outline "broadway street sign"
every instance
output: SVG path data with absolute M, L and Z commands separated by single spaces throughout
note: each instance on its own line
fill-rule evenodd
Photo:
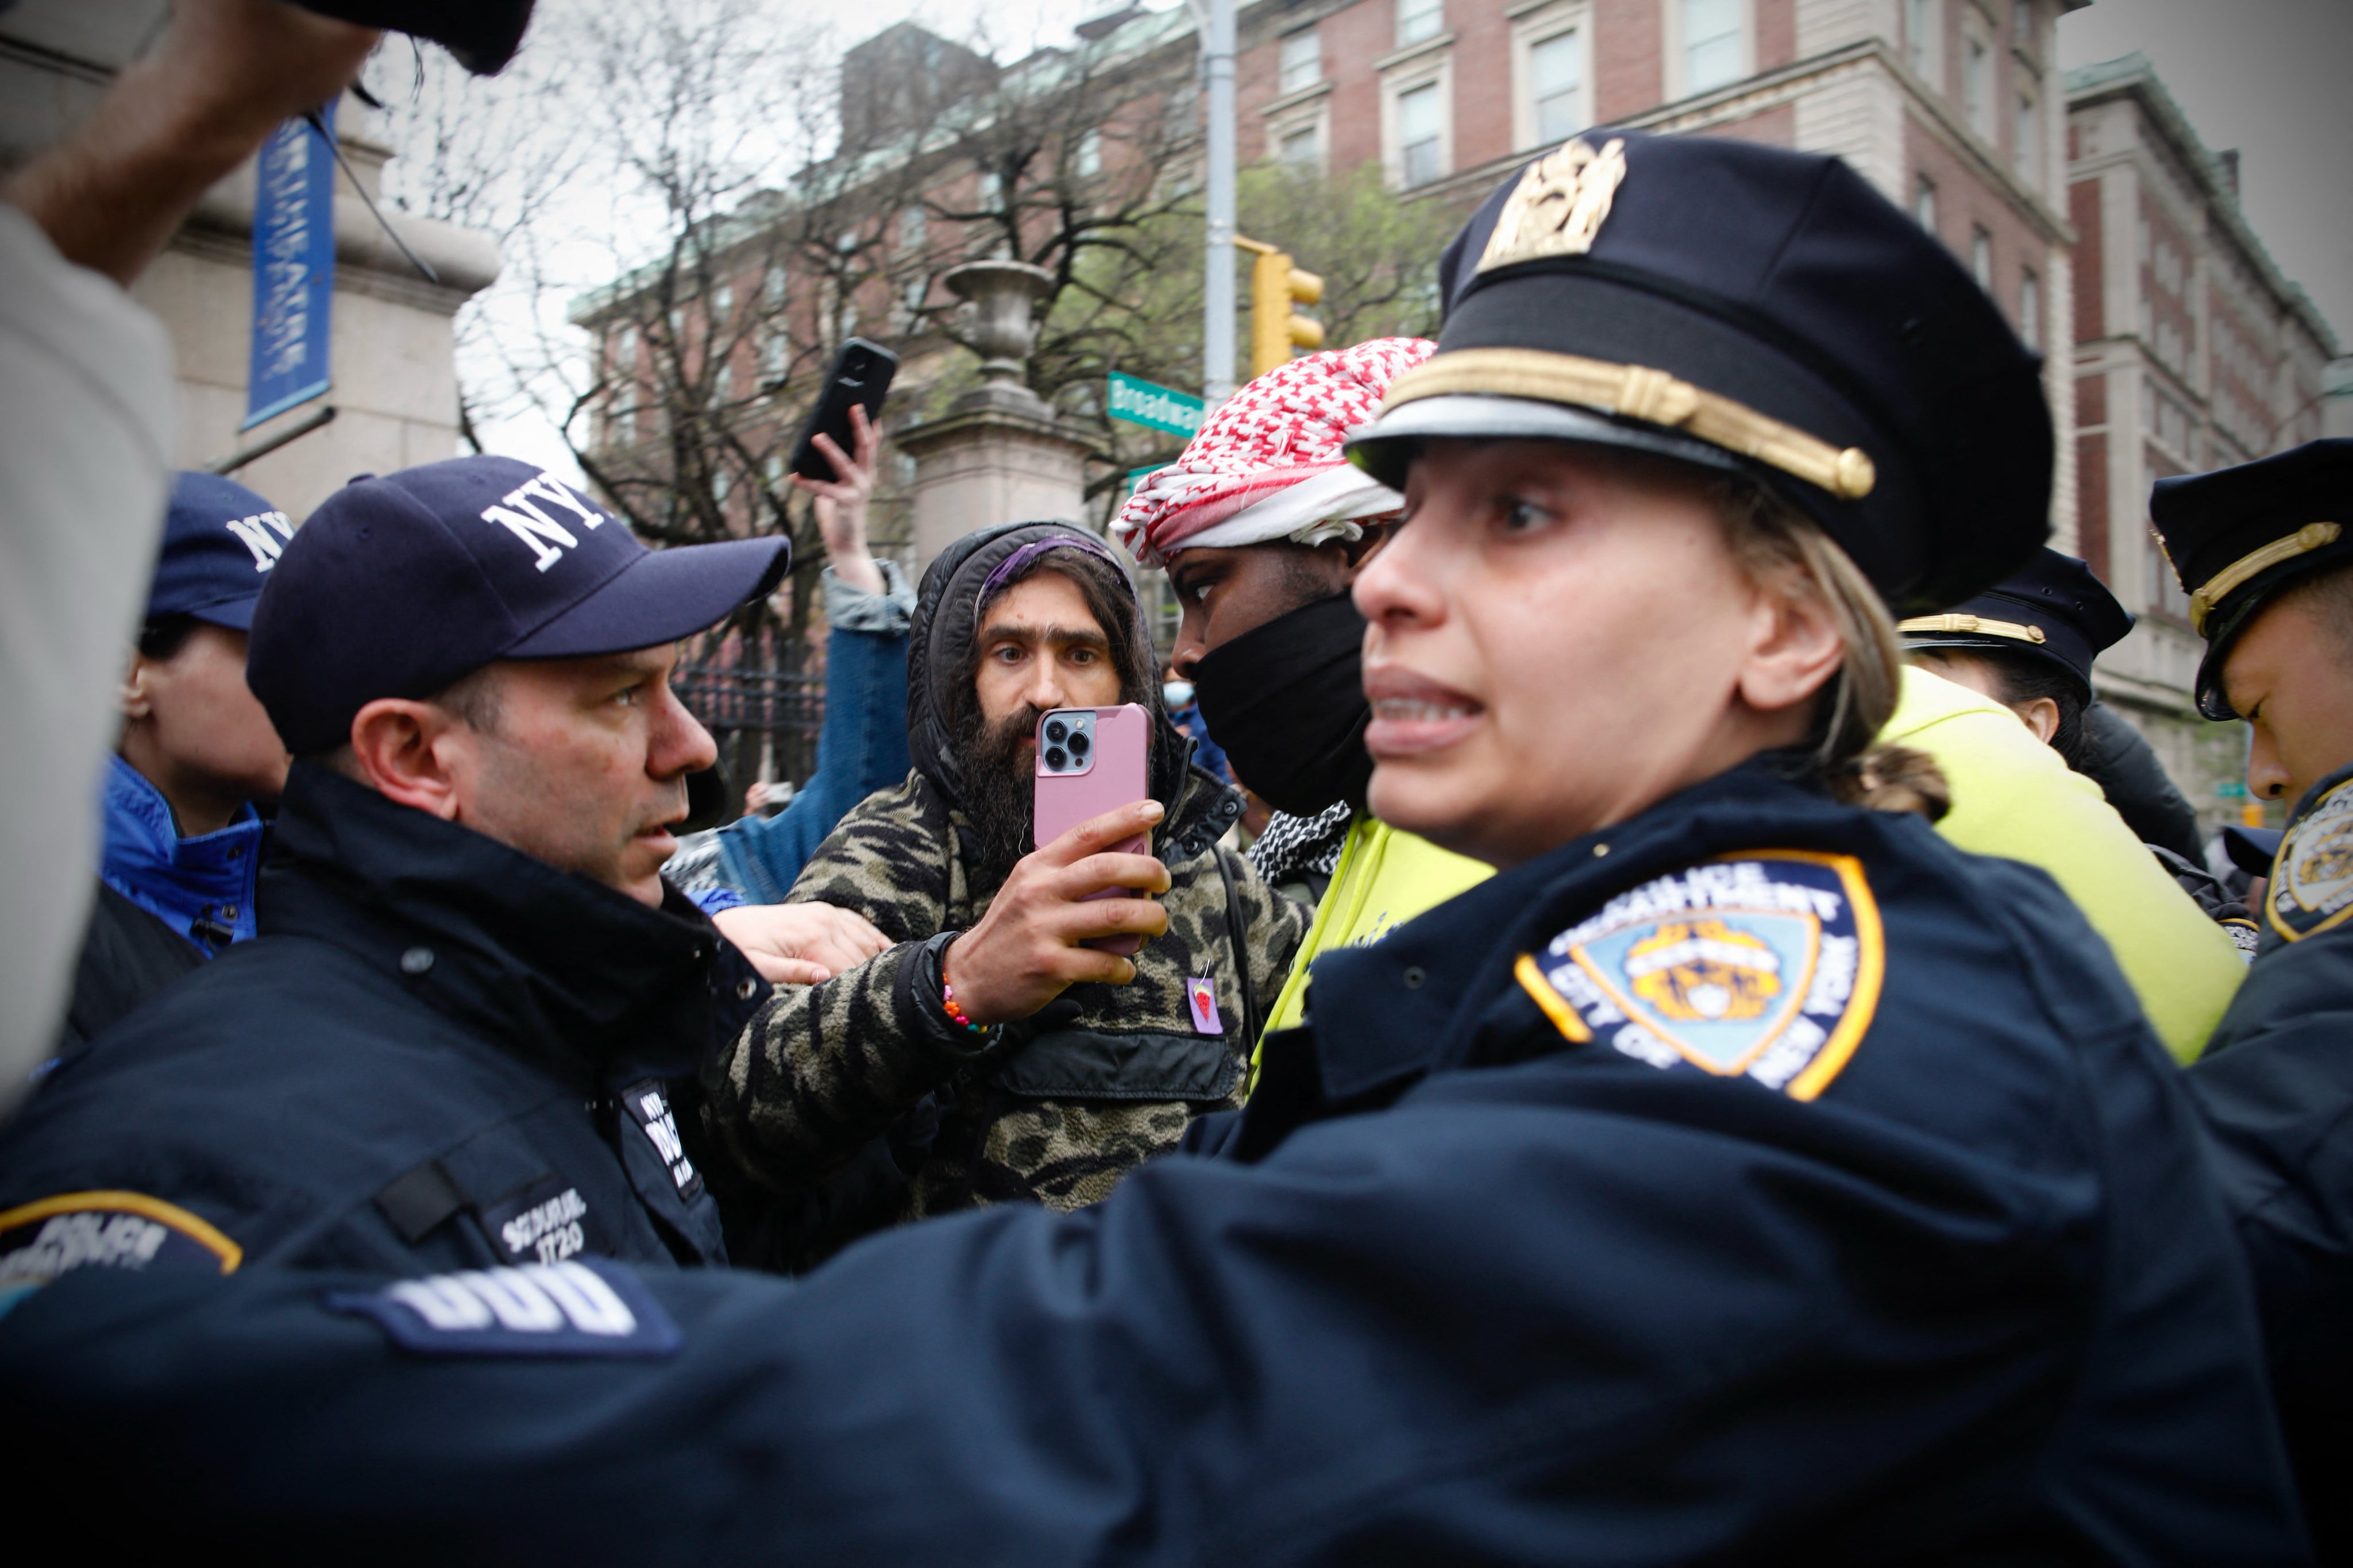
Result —
M 1109 374 L 1109 417 L 1189 438 L 1198 430 L 1204 414 L 1203 399 L 1116 372 Z

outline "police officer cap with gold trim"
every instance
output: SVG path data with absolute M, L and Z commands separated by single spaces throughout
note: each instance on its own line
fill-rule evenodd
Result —
M 2318 571 L 2353 562 L 2353 438 L 2317 439 L 2276 456 L 2207 473 L 2158 479 L 2151 499 L 2151 518 L 2189 601 L 2191 623 L 2209 645 L 2195 680 L 2198 709 L 2211 720 L 2234 719 L 2221 683 L 2222 664 L 2233 640 L 2261 607 L 2295 582 Z
M 1898 626 L 1905 647 L 2022 654 L 2069 672 L 2080 685 L 2086 701 L 2092 698 L 2091 671 L 2097 656 L 2128 634 L 2136 621 L 2084 562 L 2045 546 L 2022 568 L 1991 589 L 1942 614 L 1904 619 Z
M 1398 486 L 1420 443 L 1434 437 L 1567 439 L 1645 450 L 1759 479 L 1816 520 L 1900 611 L 1946 609 L 1999 581 L 2029 556 L 2046 535 L 2053 439 L 2037 356 L 2021 343 L 1991 300 L 1944 247 L 1838 159 L 1724 140 L 1594 131 L 1546 154 L 1492 193 L 1442 257 L 1440 279 L 1446 314 L 1434 357 L 1393 383 L 1377 420 L 1354 435 L 1348 456 L 1375 477 Z

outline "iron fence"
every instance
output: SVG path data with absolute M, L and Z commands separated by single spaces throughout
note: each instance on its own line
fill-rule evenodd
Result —
M 824 679 L 818 675 L 724 665 L 685 664 L 674 670 L 671 683 L 681 702 L 712 732 L 718 746 L 723 776 L 737 790 L 765 772 L 771 779 L 804 784 L 815 769 L 817 743 L 824 715 Z

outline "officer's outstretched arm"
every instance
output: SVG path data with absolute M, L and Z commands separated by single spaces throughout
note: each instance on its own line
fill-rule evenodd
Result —
M 409 1556 L 457 1543 L 497 1562 L 1236 1562 L 1701 1560 L 1777 1539 L 1857 1555 L 1944 1508 L 1968 1521 L 1989 1435 L 2042 1433 L 2068 1409 L 2099 1231 L 2094 1186 L 2001 1154 L 1891 1136 L 1884 1123 L 1767 1093 L 1733 1096 L 1645 1068 L 1577 1077 L 1551 1059 L 1434 1080 L 1387 1112 L 1308 1125 L 1260 1163 L 1158 1161 L 1078 1215 L 1000 1207 L 874 1237 L 798 1283 L 735 1275 L 463 1277 L 398 1287 L 256 1271 L 226 1279 L 83 1270 L 34 1295 L 0 1325 L 0 1396 L 11 1480 L 86 1528 L 218 1531 L 254 1555 Z M 2239 1562 L 2271 1560 L 2295 1544 L 2213 1537 L 2222 1505 L 2185 1488 L 2131 1525 Z

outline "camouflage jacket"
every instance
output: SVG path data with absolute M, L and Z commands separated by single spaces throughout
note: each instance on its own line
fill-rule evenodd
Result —
M 1175 1146 L 1193 1114 L 1240 1104 L 1250 1016 L 1262 1018 L 1280 992 L 1304 931 L 1305 912 L 1270 889 L 1244 857 L 1216 847 L 1240 805 L 1236 793 L 1193 770 L 1154 847 L 1171 873 L 1167 931 L 1136 954 L 1137 976 L 1129 985 L 1077 984 L 1037 1016 L 980 1037 L 955 1027 L 940 1009 L 937 985 L 940 939 L 976 924 L 998 885 L 975 886 L 962 848 L 967 820 L 919 770 L 899 787 L 876 793 L 846 816 L 800 874 L 787 901 L 824 901 L 861 912 L 898 946 L 814 987 L 781 986 L 725 1056 L 705 1069 L 702 1117 L 715 1153 L 762 1185 L 784 1193 L 805 1192 L 931 1095 L 941 1111 L 937 1134 L 916 1174 L 903 1216 L 909 1218 L 1002 1200 L 1029 1200 L 1067 1211 L 1101 1199 L 1135 1164 Z M 1221 1036 L 1196 1032 L 1187 983 L 1197 975 L 1213 984 Z M 1256 1002 L 1245 1007 L 1243 964 Z

